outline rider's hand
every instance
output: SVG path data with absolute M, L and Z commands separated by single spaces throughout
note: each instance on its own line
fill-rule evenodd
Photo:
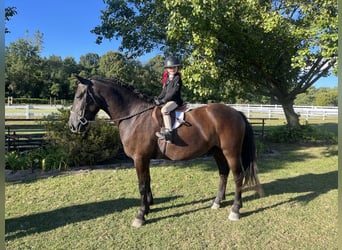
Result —
M 154 103 L 159 106 L 161 104 L 158 98 L 156 97 L 154 97 Z

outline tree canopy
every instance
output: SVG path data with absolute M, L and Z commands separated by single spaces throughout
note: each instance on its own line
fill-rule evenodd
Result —
M 184 67 L 182 71 L 185 87 L 183 92 L 186 100 L 193 102 L 221 101 L 228 103 L 243 101 L 280 103 L 283 107 L 290 126 L 299 126 L 299 119 L 293 108 L 294 101 L 298 95 L 305 92 L 321 77 L 337 71 L 337 2 L 332 0 L 314 0 L 308 1 L 276 0 L 266 1 L 260 0 L 242 1 L 197 0 L 181 1 L 149 0 L 145 1 L 131 0 L 105 0 L 107 6 L 102 12 L 102 22 L 91 31 L 99 36 L 96 42 L 100 43 L 102 39 L 121 38 L 122 42 L 119 52 L 110 51 L 102 56 L 90 52 L 80 58 L 78 64 L 72 56 L 64 59 L 52 54 L 49 58 L 43 58 L 39 55 L 43 45 L 43 36 L 38 31 L 33 38 L 20 39 L 6 47 L 6 91 L 13 96 L 72 98 L 73 74 L 89 75 L 117 76 L 134 85 L 142 87 L 150 95 L 158 94 L 163 66 L 163 56 L 157 56 L 144 65 L 133 58 L 158 48 L 166 55 L 176 55 L 181 57 Z M 16 14 L 16 7 L 8 7 L 5 13 L 6 22 Z M 322 100 L 327 100 L 336 94 L 322 94 Z
M 6 7 L 5 10 L 5 21 L 8 22 L 13 16 L 17 14 L 17 10 L 16 7 Z M 5 33 L 10 33 L 10 30 L 9 29 L 5 27 Z
M 188 1 L 177 0 L 173 1 L 154 0 L 146 1 L 136 1 L 106 0 L 107 8 L 102 11 L 102 24 L 92 29 L 94 33 L 98 35 L 98 43 L 104 38 L 109 39 L 116 37 L 122 38 L 121 49 L 134 55 L 139 55 L 157 47 L 167 53 L 182 55 L 185 65 L 183 73 L 185 85 L 196 94 L 208 98 L 221 95 L 223 101 L 233 94 L 244 92 L 247 98 L 257 95 L 269 97 L 271 101 L 282 105 L 289 125 L 294 126 L 299 126 L 299 119 L 293 108 L 294 100 L 298 94 L 303 93 L 321 77 L 326 76 L 336 69 L 337 53 L 337 1 L 330 0 L 295 1 L 291 0 L 249 1 L 192 0 Z
M 117 77 L 130 84 L 146 94 L 156 95 L 160 92 L 161 81 L 163 70 L 163 59 L 160 55 L 152 59 L 144 66 L 140 61 L 128 58 L 124 55 L 118 52 L 110 51 L 101 56 L 95 53 L 90 52 L 81 56 L 78 63 L 73 57 L 67 57 L 63 59 L 57 55 L 51 55 L 47 58 L 40 56 L 43 45 L 43 36 L 40 32 L 36 32 L 33 37 L 21 38 L 5 47 L 5 87 L 7 95 L 17 98 L 40 98 L 47 99 L 51 98 L 71 100 L 74 94 L 75 75 L 80 75 L 86 77 L 90 77 L 96 75 L 104 77 Z
M 63 59 L 57 55 L 52 55 L 46 58 L 39 55 L 43 46 L 43 35 L 37 31 L 34 36 L 26 39 L 19 39 L 8 46 L 5 53 L 6 61 L 5 76 L 6 94 L 14 97 L 39 98 L 46 99 L 53 98 L 59 100 L 71 100 L 74 93 L 75 74 L 87 77 L 95 75 L 111 77 L 116 76 L 131 84 L 142 92 L 150 96 L 158 95 L 160 90 L 161 78 L 163 71 L 164 58 L 160 55 L 153 57 L 144 65 L 140 62 L 126 56 L 118 52 L 110 51 L 101 56 L 95 53 L 90 52 L 81 56 L 78 62 L 72 57 L 67 57 Z M 330 89 L 310 87 L 307 94 L 300 94 L 296 100 L 297 105 L 337 105 L 337 89 Z M 194 103 L 206 103 L 221 97 L 213 95 L 209 98 L 196 95 L 189 89 L 183 88 L 183 96 L 186 101 Z M 244 97 L 255 100 L 252 103 L 267 103 L 267 100 L 248 97 L 249 92 L 245 92 L 241 91 L 236 93 L 236 102 L 241 103 L 246 103 Z M 234 90 L 232 87 L 229 92 Z M 228 84 L 223 87 L 227 88 Z

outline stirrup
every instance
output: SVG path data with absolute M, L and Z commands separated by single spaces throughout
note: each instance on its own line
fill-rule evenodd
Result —
M 169 141 L 167 142 L 171 142 L 172 138 L 172 130 L 166 130 L 164 131 L 156 132 L 155 134 L 159 139 Z

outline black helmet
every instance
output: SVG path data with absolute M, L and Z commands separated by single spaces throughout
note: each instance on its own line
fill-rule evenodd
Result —
M 173 56 L 169 56 L 171 57 L 167 57 L 164 64 L 164 68 L 169 67 L 177 67 L 181 66 L 181 64 L 178 58 Z

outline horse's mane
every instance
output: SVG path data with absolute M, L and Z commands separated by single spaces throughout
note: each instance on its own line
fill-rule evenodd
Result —
M 103 78 L 104 77 L 94 76 L 89 79 L 99 81 L 106 84 L 110 84 L 122 87 L 130 91 L 131 92 L 140 99 L 141 99 L 148 102 L 153 102 L 153 98 L 141 92 L 141 91 L 130 84 L 117 77 Z

